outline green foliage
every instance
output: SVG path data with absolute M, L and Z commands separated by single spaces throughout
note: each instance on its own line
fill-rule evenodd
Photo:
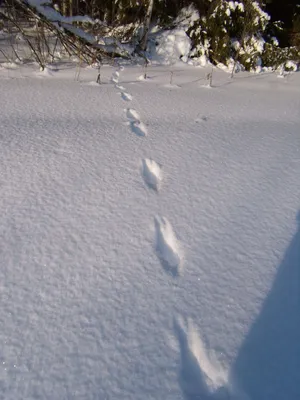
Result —
M 242 0 L 237 1 L 221 0 L 217 0 L 212 2 L 207 14 L 201 17 L 189 28 L 187 34 L 191 37 L 193 47 L 192 56 L 197 57 L 205 56 L 214 64 L 222 63 L 226 65 L 240 63 L 246 70 L 254 70 L 263 66 L 274 66 L 279 65 L 287 61 L 291 54 L 296 57 L 295 52 L 282 51 L 278 46 L 278 42 L 275 36 L 275 32 L 280 32 L 280 24 L 270 23 L 270 16 L 263 10 L 261 5 L 258 1 Z
M 299 13 L 295 13 L 293 20 L 292 31 L 291 29 L 290 35 L 290 39 L 291 45 L 295 46 L 300 52 L 300 12 Z M 300 6 L 299 5 L 299 9 L 300 11 Z
M 262 55 L 262 60 L 263 64 L 267 67 L 271 67 L 276 69 L 282 66 L 285 71 L 290 71 L 294 69 L 289 65 L 289 61 L 293 61 L 298 65 L 300 61 L 300 50 L 295 47 L 283 48 L 273 46 L 266 43 L 264 52 Z
M 280 47 L 288 47 L 297 45 L 297 35 L 299 38 L 300 32 L 300 25 L 299 21 L 300 7 L 299 0 L 290 0 L 286 1 L 280 0 L 273 0 L 267 2 L 266 6 L 266 10 L 272 17 L 271 21 L 281 21 L 281 29 L 276 35 L 279 41 Z

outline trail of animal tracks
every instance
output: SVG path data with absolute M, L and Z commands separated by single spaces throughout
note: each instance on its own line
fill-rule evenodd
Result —
M 299 277 L 300 255 L 299 205 L 300 193 L 300 155 L 299 74 L 278 80 L 275 75 L 250 77 L 242 74 L 231 81 L 222 71 L 215 74 L 212 88 L 205 87 L 199 80 L 200 70 L 185 66 L 173 69 L 173 85 L 169 85 L 169 72 L 161 67 L 148 67 L 146 79 L 140 80 L 141 68 L 101 68 L 101 85 L 94 84 L 95 72 L 89 69 L 81 71 L 79 82 L 74 82 L 72 70 L 58 69 L 49 75 L 37 73 L 28 67 L 0 70 L 0 144 L 0 398 L 7 399 L 218 400 L 278 400 L 299 398 Z

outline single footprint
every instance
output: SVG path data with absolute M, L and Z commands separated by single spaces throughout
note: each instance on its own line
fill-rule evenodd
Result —
M 194 121 L 197 123 L 207 122 L 208 118 L 207 116 L 203 116 L 198 118 Z
M 131 101 L 133 98 L 131 94 L 125 92 L 121 92 L 121 96 L 124 101 Z
M 146 74 L 143 74 L 139 76 L 136 78 L 138 81 L 143 81 L 147 79 Z
M 118 71 L 115 71 L 112 75 L 112 80 L 111 78 L 112 82 L 114 82 L 116 85 L 119 81 L 119 75 L 120 75 Z
M 155 225 L 156 245 L 156 251 L 159 258 L 164 269 L 174 277 L 178 276 L 180 273 L 180 269 L 182 262 L 182 256 L 178 241 L 171 225 L 167 219 L 162 217 L 156 217 L 154 220 Z
M 174 331 L 178 341 L 181 361 L 180 366 L 179 379 L 179 383 L 184 395 L 187 400 L 201 399 L 222 400 L 227 400 L 232 399 L 228 383 L 228 374 L 218 362 L 213 354 L 207 350 L 205 345 L 191 319 L 186 322 L 181 318 L 174 320 Z
M 129 108 L 124 111 L 126 111 L 126 115 L 129 121 L 136 122 L 140 122 L 140 117 L 138 113 L 135 109 L 131 109 Z
M 162 171 L 160 166 L 154 161 L 150 159 L 143 159 L 142 162 L 142 175 L 144 180 L 148 187 L 157 191 L 159 190 L 159 187 L 162 180 Z
M 130 121 L 130 125 L 132 132 L 138 136 L 143 137 L 147 136 L 147 128 L 145 124 L 139 121 Z

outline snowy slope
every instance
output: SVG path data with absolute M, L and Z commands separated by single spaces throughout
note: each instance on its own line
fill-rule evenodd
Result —
M 280 80 L 276 75 L 240 75 L 231 82 L 223 72 L 214 73 L 213 88 L 205 88 L 205 71 L 185 66 L 173 69 L 173 85 L 169 84 L 170 70 L 163 67 L 148 68 L 149 80 L 138 80 L 142 73 L 139 67 L 103 68 L 101 86 L 94 84 L 97 72 L 87 68 L 81 72 L 80 82 L 74 82 L 74 71 L 68 67 L 38 73 L 30 66 L 0 70 L 0 141 L 0 344 L 0 399 L 138 399 L 191 400 L 208 399 L 297 400 L 300 395 L 298 380 L 300 366 L 299 277 L 300 255 L 299 205 L 300 193 L 300 118 L 299 73 Z

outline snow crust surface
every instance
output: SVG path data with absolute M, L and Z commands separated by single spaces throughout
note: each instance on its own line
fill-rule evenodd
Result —
M 101 85 L 94 84 L 98 71 L 83 69 L 78 82 L 74 81 L 74 71 L 66 66 L 42 75 L 31 66 L 4 67 L 0 69 L 0 304 L 0 399 L 88 399 L 181 400 L 210 399 L 295 400 L 299 398 L 300 346 L 299 293 L 300 243 L 299 201 L 300 197 L 300 101 L 298 72 L 278 80 L 275 74 L 253 76 L 243 73 L 231 81 L 222 71 L 214 72 L 212 88 L 208 88 L 204 78 L 207 72 L 184 65 L 172 70 L 172 84 L 166 67 L 148 67 L 146 80 L 138 80 L 142 72 L 139 67 L 101 68 Z M 137 134 L 136 126 L 145 134 Z

